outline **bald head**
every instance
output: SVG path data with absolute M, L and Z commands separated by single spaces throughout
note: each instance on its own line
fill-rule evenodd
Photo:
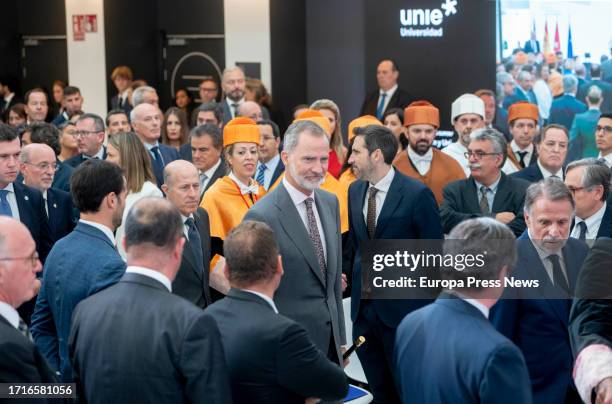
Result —
M 43 268 L 37 257 L 35 243 L 26 227 L 20 222 L 10 217 L 0 215 L 0 300 L 16 308 L 36 295 L 39 285 L 35 274 Z
M 166 195 L 166 198 L 175 205 L 183 216 L 188 217 L 194 213 L 198 208 L 200 197 L 200 186 L 198 169 L 190 162 L 183 160 L 175 160 L 167 165 L 164 170 L 164 185 L 162 185 L 162 189 Z
M 50 188 L 54 178 L 56 166 L 56 156 L 54 150 L 48 145 L 40 143 L 33 143 L 23 147 L 20 156 L 20 170 L 24 178 L 24 183 L 28 186 L 35 188 L 42 192 Z
M 160 136 L 161 126 L 161 113 L 158 107 L 147 103 L 143 103 L 135 107 L 130 114 L 131 121 L 134 131 L 143 142 L 151 145 L 156 144 Z
M 261 106 L 255 102 L 251 101 L 246 101 L 238 107 L 238 115 L 241 116 L 250 118 L 257 122 L 263 119 L 263 116 Z

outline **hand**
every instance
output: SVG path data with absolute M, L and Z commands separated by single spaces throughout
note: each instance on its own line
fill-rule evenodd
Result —
M 343 293 L 346 289 L 348 285 L 347 277 L 346 274 L 342 273 L 341 277 L 342 285 L 342 291 Z
M 319 402 L 320 402 L 320 398 L 310 397 L 305 400 L 305 404 L 315 404 Z
M 496 213 L 495 218 L 496 220 L 502 223 L 507 224 L 513 220 L 514 220 L 516 216 L 514 213 L 510 212 L 501 212 L 497 214 Z
M 226 295 L 230 289 L 230 284 L 228 280 L 225 276 L 223 269 L 225 262 L 225 258 L 221 256 L 212 270 L 209 275 L 209 286 L 222 293 Z
M 345 368 L 350 362 L 349 357 L 347 357 L 347 358 L 343 360 L 343 368 Z M 347 347 L 345 346 L 341 346 L 341 355 L 345 355 L 343 354 L 347 351 Z
M 597 395 L 596 396 L 596 404 L 612 404 L 612 377 L 608 377 L 600 382 L 597 386 L 596 391 Z

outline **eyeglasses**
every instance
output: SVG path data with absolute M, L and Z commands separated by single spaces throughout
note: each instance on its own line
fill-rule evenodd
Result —
M 216 92 L 217 90 L 217 88 L 208 88 L 202 87 L 198 89 L 202 92 Z
M 38 169 L 42 171 L 46 171 L 50 168 L 53 170 L 51 171 L 56 171 L 58 167 L 57 163 L 41 163 L 35 164 L 29 163 L 25 163 L 25 164 L 36 167 Z
M 30 256 L 22 257 L 14 257 L 0 258 L 0 261 L 7 261 L 26 260 L 30 260 L 30 262 L 33 267 L 37 266 L 39 260 L 39 256 L 37 252 L 35 250 Z
M 575 196 L 575 193 L 578 191 L 586 189 L 589 189 L 589 187 L 568 187 L 568 189 L 573 196 Z
M 96 131 L 78 130 L 80 131 L 75 131 L 71 133 L 70 133 L 73 137 L 78 138 L 87 136 L 87 135 L 100 133 L 100 131 Z
M 479 160 L 486 156 L 492 156 L 500 154 L 501 153 L 494 153 L 496 152 L 488 153 L 480 151 L 471 152 L 473 151 L 469 151 L 464 153 L 464 156 L 468 159 L 471 157 L 475 157 Z
M 596 126 L 595 131 L 596 132 L 602 131 L 602 130 L 607 133 L 612 133 L 612 126 L 598 126 L 600 125 Z

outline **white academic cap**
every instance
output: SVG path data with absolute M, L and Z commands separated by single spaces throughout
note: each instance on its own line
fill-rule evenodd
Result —
M 457 98 L 452 104 L 451 122 L 454 126 L 455 119 L 459 116 L 464 114 L 471 113 L 479 115 L 484 119 L 485 117 L 485 110 L 484 101 L 479 97 L 473 94 L 467 93 Z

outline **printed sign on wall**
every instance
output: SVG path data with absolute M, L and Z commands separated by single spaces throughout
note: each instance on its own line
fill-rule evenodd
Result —
M 85 41 L 85 33 L 89 32 L 93 33 L 98 32 L 97 21 L 97 15 L 92 14 L 90 15 L 73 15 L 72 17 L 73 35 L 74 41 Z

